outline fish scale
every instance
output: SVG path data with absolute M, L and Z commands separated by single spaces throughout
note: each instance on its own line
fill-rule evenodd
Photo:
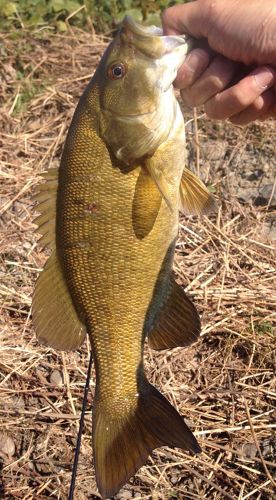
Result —
M 152 348 L 161 349 L 189 345 L 198 339 L 200 328 L 199 318 L 195 308 L 180 286 L 174 281 L 171 270 L 178 229 L 178 212 L 180 203 L 192 213 L 204 212 L 212 206 L 213 199 L 199 179 L 185 169 L 185 132 L 183 118 L 172 88 L 172 83 L 187 51 L 186 38 L 173 36 L 163 37 L 157 28 L 143 28 L 126 17 L 120 31 L 105 53 L 95 74 L 81 98 L 73 118 L 66 141 L 59 170 L 51 170 L 44 174 L 45 181 L 35 195 L 41 215 L 37 220 L 42 244 L 51 248 L 52 253 L 38 279 L 33 298 L 32 314 L 37 338 L 56 349 L 69 350 L 79 348 L 89 332 L 96 371 L 96 387 L 93 405 L 93 448 L 97 485 L 103 497 L 113 496 L 145 461 L 152 450 L 162 445 L 177 446 L 196 453 L 200 451 L 198 443 L 180 415 L 160 393 L 147 381 L 143 366 L 143 349 L 146 336 Z
M 122 396 L 129 393 L 130 387 L 137 393 L 136 370 L 141 358 L 141 346 L 144 321 L 157 277 L 169 243 L 175 238 L 175 225 L 171 221 L 175 218 L 164 205 L 160 212 L 154 229 L 144 241 L 136 239 L 131 222 L 133 195 L 139 173 L 139 167 L 126 176 L 118 167 L 115 171 L 110 158 L 107 154 L 98 164 L 93 157 L 90 167 L 86 157 L 85 164 L 90 172 L 101 170 L 101 178 L 98 182 L 88 183 L 83 190 L 83 183 L 74 182 L 74 190 L 69 189 L 63 190 L 62 186 L 66 184 L 66 169 L 61 169 L 60 182 L 61 188 L 57 198 L 65 201 L 63 205 L 58 201 L 60 208 L 59 216 L 62 221 L 61 230 L 58 234 L 57 242 L 62 258 L 66 280 L 77 305 L 81 317 L 85 311 L 87 325 L 93 332 L 93 341 L 101 395 L 113 406 L 112 395 L 119 393 Z M 83 208 L 92 198 L 97 200 L 99 207 L 96 213 L 88 216 L 84 212 Z M 78 241 L 89 241 L 90 248 L 78 248 Z M 84 145 L 75 138 L 74 153 Z M 106 196 L 105 183 L 110 184 L 112 196 Z M 118 352 L 122 353 L 124 361 L 123 367 L 118 361 Z M 122 319 L 122 306 L 125 302 L 126 313 Z M 77 171 L 77 175 L 85 176 L 85 169 Z M 76 197 L 83 202 L 77 205 L 78 213 L 76 214 Z M 171 230 L 171 237 L 165 230 L 169 223 Z M 147 272 L 139 273 L 147 262 Z M 106 336 L 107 331 L 109 351 L 106 350 Z M 115 213 L 123 214 L 122 220 L 118 219 Z M 110 373 L 112 373 L 112 388 L 110 388 Z M 74 220 L 74 232 L 71 223 L 72 216 Z M 111 181 L 111 170 L 113 177 Z M 115 254 L 116 260 L 112 258 Z

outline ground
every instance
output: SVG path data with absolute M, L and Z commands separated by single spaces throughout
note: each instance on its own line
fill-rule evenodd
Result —
M 199 110 L 195 113 L 185 110 L 189 167 L 199 173 L 217 196 L 219 210 L 209 218 L 181 217 L 174 268 L 177 279 L 193 299 L 202 317 L 202 333 L 199 341 L 189 348 L 157 353 L 146 348 L 145 363 L 148 377 L 186 418 L 202 446 L 202 453 L 195 458 L 178 449 L 163 448 L 158 450 L 118 494 L 116 499 L 211 499 L 272 499 L 275 491 L 276 444 L 275 439 L 275 305 L 275 186 L 275 122 L 256 124 L 243 129 L 226 124 L 211 123 Z M 38 245 L 32 221 L 36 211 L 30 197 L 40 180 L 38 173 L 58 165 L 65 137 L 75 106 L 105 47 L 107 39 L 73 29 L 69 34 L 55 35 L 46 31 L 12 33 L 1 36 L 1 167 L 1 251 L 0 426 L 1 498 L 14 499 L 67 499 L 89 352 L 87 343 L 77 352 L 62 355 L 37 343 L 33 330 L 30 309 L 34 282 L 47 257 Z M 76 500 L 98 498 L 94 475 L 91 442 L 91 411 L 95 382 L 93 372 L 89 392 L 75 496 Z

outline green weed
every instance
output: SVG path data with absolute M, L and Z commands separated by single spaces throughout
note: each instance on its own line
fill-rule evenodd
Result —
M 270 322 L 264 321 L 266 322 L 261 322 L 254 325 L 254 329 L 257 334 L 260 335 L 273 335 L 273 326 Z
M 33 98 L 41 93 L 44 87 L 41 85 L 36 85 L 33 81 L 29 81 L 27 80 L 23 82 L 22 83 L 20 87 L 19 87 L 17 95 L 15 104 L 13 109 L 13 113 L 14 115 L 24 113 L 27 109 L 29 103 Z
M 134 19 L 148 23 L 160 24 L 160 12 L 167 7 L 179 3 L 184 3 L 185 0 L 100 0 L 0 0 L 0 29 L 4 30 L 8 30 L 12 28 L 36 28 L 49 25 L 59 31 L 66 31 L 68 28 L 68 23 L 84 28 L 91 27 L 91 22 L 98 33 L 112 29 L 121 21 L 125 14 L 131 15 Z

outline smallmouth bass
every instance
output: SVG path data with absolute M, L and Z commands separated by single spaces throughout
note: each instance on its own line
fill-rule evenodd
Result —
M 33 321 L 38 339 L 55 349 L 70 350 L 79 348 L 89 332 L 96 371 L 96 388 L 93 409 L 93 448 L 97 484 L 102 497 L 109 497 L 115 494 L 146 460 L 152 450 L 163 445 L 176 446 L 198 454 L 200 448 L 194 436 L 176 410 L 146 379 L 143 367 L 143 347 L 146 336 L 153 349 L 164 349 L 189 345 L 199 337 L 200 323 L 196 309 L 172 276 L 172 264 L 178 229 L 178 213 L 180 206 L 188 213 L 206 212 L 213 204 L 213 199 L 199 179 L 185 168 L 185 132 L 183 118 L 172 88 L 172 82 L 187 53 L 186 38 L 181 36 L 162 36 L 162 31 L 156 27 L 144 28 L 126 17 L 119 32 L 106 50 L 93 77 L 78 104 L 67 137 L 59 169 L 50 169 L 44 176 L 46 182 L 41 184 L 35 197 L 41 214 L 35 221 L 42 236 L 40 244 L 53 250 L 37 282 L 33 299 Z

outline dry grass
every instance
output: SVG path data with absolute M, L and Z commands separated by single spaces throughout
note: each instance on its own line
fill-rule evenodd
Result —
M 227 125 L 218 127 L 201 118 L 195 131 L 193 115 L 188 128 L 190 158 L 195 168 L 201 168 L 202 155 L 211 137 L 217 149 L 224 138 L 227 160 L 205 158 L 205 178 L 213 181 L 221 201 L 221 207 L 217 216 L 210 219 L 182 218 L 175 262 L 175 271 L 179 282 L 183 284 L 194 299 L 203 318 L 203 328 L 201 340 L 190 348 L 159 353 L 146 351 L 146 368 L 150 379 L 187 419 L 202 445 L 203 453 L 195 459 L 181 451 L 165 448 L 157 450 L 153 457 L 121 491 L 117 498 L 166 499 L 272 499 L 275 488 L 275 337 L 272 329 L 276 303 L 275 284 L 275 248 L 263 231 L 273 216 L 272 210 L 240 205 L 224 187 L 232 168 L 238 164 L 241 150 L 248 141 L 262 159 L 268 150 L 261 151 L 255 143 L 271 144 L 274 123 L 257 125 L 243 131 Z M 37 246 L 32 223 L 33 211 L 30 196 L 39 180 L 37 173 L 58 164 L 66 132 L 76 103 L 104 48 L 105 40 L 75 31 L 68 36 L 26 33 L 16 40 L 2 36 L 1 133 L 1 270 L 0 409 L 0 459 L 2 463 L 2 497 L 9 499 L 40 499 L 48 497 L 63 499 L 67 497 L 89 352 L 87 344 L 78 352 L 63 355 L 41 346 L 35 340 L 30 314 L 31 297 L 35 279 L 45 260 L 45 255 Z M 97 498 L 92 462 L 91 435 L 91 409 L 94 387 L 93 375 L 86 414 L 75 498 L 79 500 Z M 273 155 L 268 156 L 269 165 L 273 168 Z

